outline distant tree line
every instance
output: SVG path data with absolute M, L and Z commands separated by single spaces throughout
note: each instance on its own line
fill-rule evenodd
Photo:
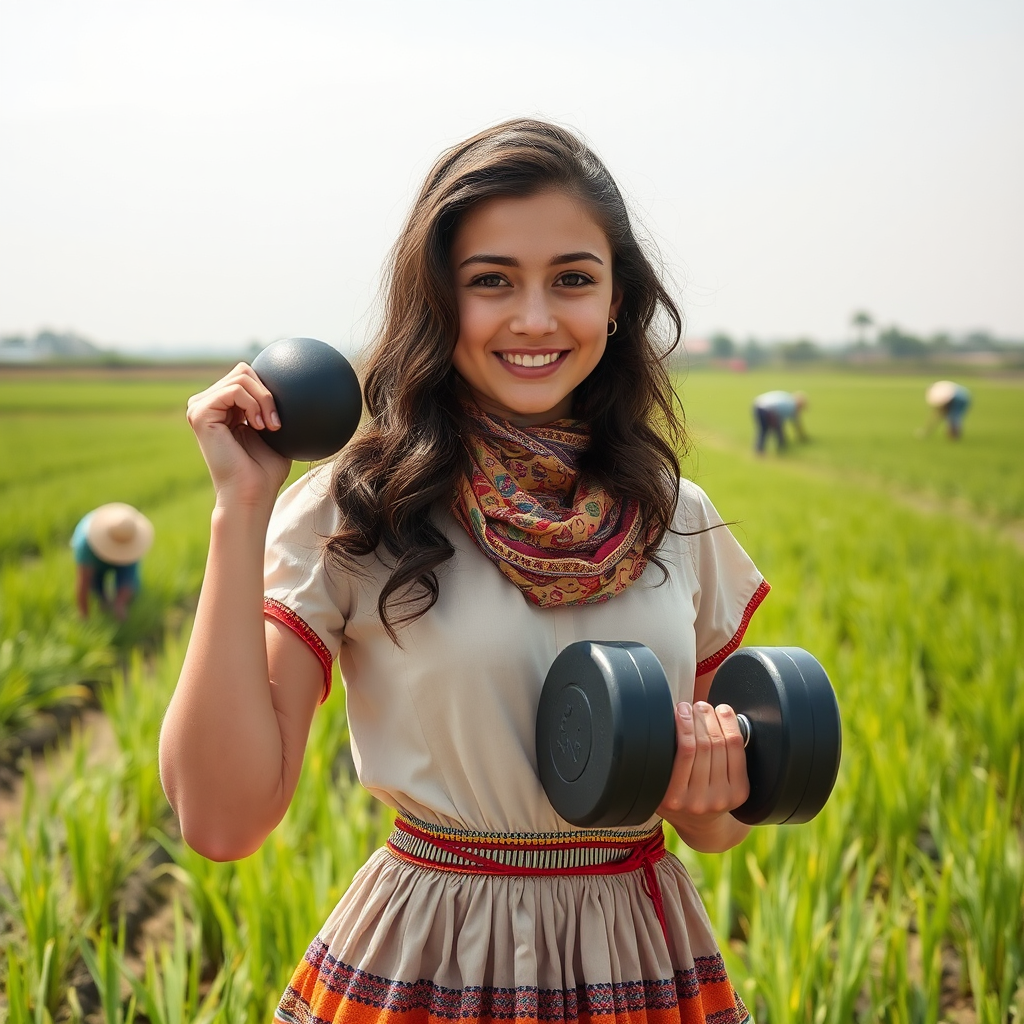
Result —
M 926 363 L 959 362 L 1024 368 L 1024 339 L 999 339 L 984 329 L 957 336 L 945 332 L 923 337 L 911 333 L 895 325 L 879 328 L 869 313 L 862 310 L 854 314 L 849 321 L 856 337 L 844 344 L 827 346 L 805 337 L 767 341 L 751 338 L 741 341 L 722 331 L 711 336 L 704 351 L 704 346 L 693 346 L 694 351 L 687 351 L 690 364 L 707 361 L 752 367 L 772 363 L 804 364 L 819 361 L 837 361 L 858 364 L 886 362 L 901 363 L 921 362 Z

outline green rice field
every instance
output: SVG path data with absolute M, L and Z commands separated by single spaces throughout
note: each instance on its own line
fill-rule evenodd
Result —
M 742 845 L 723 855 L 700 855 L 674 844 L 702 892 L 735 984 L 760 1024 L 843 1024 L 849 1022 L 1024 1024 L 1024 380 L 971 378 L 974 401 L 958 444 L 927 426 L 924 377 L 768 370 L 742 374 L 696 370 L 678 380 L 693 445 L 685 469 L 704 487 L 774 588 L 751 624 L 746 643 L 805 646 L 825 665 L 836 688 L 843 717 L 843 760 L 835 791 L 823 812 L 807 825 L 757 827 Z M 25 727 L 56 704 L 100 704 L 43 757 L 23 758 L 0 816 L 0 1022 L 266 1024 L 294 964 L 363 860 L 387 835 L 391 818 L 352 779 L 340 686 L 318 713 L 300 788 L 286 819 L 258 853 L 241 862 L 214 865 L 183 846 L 161 792 L 155 764 L 159 723 L 180 667 L 205 558 L 212 490 L 184 417 L 185 401 L 219 373 L 199 371 L 0 374 L 0 750 L 15 750 Z M 154 520 L 158 540 L 143 565 L 143 591 L 125 624 L 76 618 L 68 538 L 83 512 L 111 499 L 132 502 Z M 774 388 L 806 391 L 808 443 L 755 457 L 750 406 L 755 394 Z

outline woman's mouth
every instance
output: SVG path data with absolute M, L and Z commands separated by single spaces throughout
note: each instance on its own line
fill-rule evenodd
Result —
M 550 366 L 567 354 L 565 350 L 553 352 L 535 353 L 501 352 L 497 353 L 500 359 L 507 364 L 527 368 L 534 368 Z

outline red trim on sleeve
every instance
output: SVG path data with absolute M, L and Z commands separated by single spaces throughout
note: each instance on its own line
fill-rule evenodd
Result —
M 746 606 L 738 629 L 726 645 L 713 655 L 699 662 L 696 671 L 696 677 L 716 669 L 726 657 L 739 647 L 753 614 L 772 588 L 763 578 L 761 582 Z
M 321 662 L 324 674 L 324 684 L 319 704 L 326 700 L 331 691 L 333 659 L 329 650 L 314 630 L 293 610 L 275 599 L 264 597 L 264 615 L 280 622 L 290 629 L 308 645 Z

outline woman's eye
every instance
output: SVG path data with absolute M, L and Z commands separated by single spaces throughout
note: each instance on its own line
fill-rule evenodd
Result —
M 471 281 L 471 285 L 475 286 L 492 287 L 499 287 L 507 283 L 502 275 L 495 273 L 478 275 Z
M 581 272 L 568 272 L 560 276 L 559 283 L 568 287 L 580 287 L 593 283 L 593 279 L 587 275 Z

